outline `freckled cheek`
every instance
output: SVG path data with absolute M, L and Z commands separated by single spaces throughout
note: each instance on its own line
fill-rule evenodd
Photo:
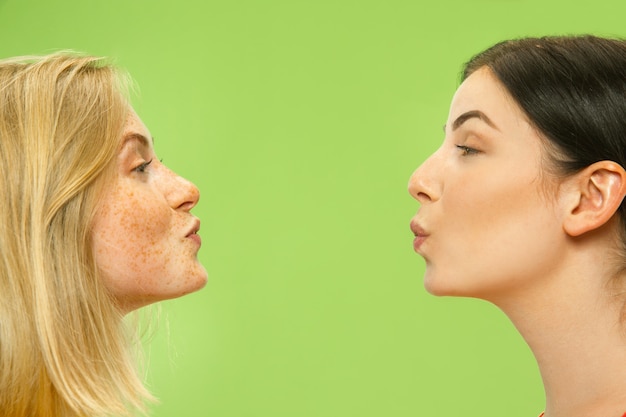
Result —
M 166 262 L 168 254 L 166 241 L 171 233 L 171 215 L 166 205 L 162 206 L 152 203 L 154 196 L 139 196 L 132 191 L 126 192 L 119 191 L 111 196 L 110 203 L 103 208 L 96 223 L 96 229 L 102 242 L 100 253 L 106 258 L 111 258 L 112 252 L 116 253 L 115 259 L 107 259 L 108 263 L 113 263 L 126 261 L 126 267 L 135 272 L 144 270 L 156 261 L 160 263 Z
M 135 247 L 150 247 L 159 241 L 159 239 L 168 234 L 171 228 L 170 221 L 170 217 L 167 210 L 144 204 L 139 201 L 134 201 L 120 208 L 116 216 L 119 222 L 119 229 L 124 235 L 129 245 Z
M 171 217 L 167 209 L 143 203 L 140 201 L 132 201 L 129 205 L 121 209 L 117 216 L 119 220 L 119 228 L 124 237 L 125 245 L 128 253 L 134 254 L 137 260 L 137 264 L 145 266 L 145 262 L 150 258 L 168 255 L 165 252 L 167 247 L 163 241 L 171 234 Z

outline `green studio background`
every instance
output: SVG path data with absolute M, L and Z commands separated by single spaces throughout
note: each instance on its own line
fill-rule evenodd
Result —
M 413 253 L 409 221 L 418 206 L 405 189 L 412 170 L 438 146 L 461 64 L 474 53 L 501 39 L 529 35 L 583 33 L 626 36 L 626 3 L 619 1 L 572 2 L 568 0 L 488 0 L 427 2 L 412 0 L 231 0 L 130 1 L 126 0 L 0 0 L 0 57 L 71 49 L 112 57 L 132 74 L 141 89 L 134 105 L 156 139 L 156 150 L 168 166 L 198 184 L 203 196 L 195 212 L 203 220 L 201 257 L 211 276 L 204 291 L 164 304 L 156 333 L 146 344 L 150 387 L 161 400 L 151 414 L 156 417 L 329 417 L 432 416 L 533 417 L 543 409 L 543 394 L 536 366 L 526 345 L 501 312 L 482 301 L 431 297 L 422 288 L 423 261 Z

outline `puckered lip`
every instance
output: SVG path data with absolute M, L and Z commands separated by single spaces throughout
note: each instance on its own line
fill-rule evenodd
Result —
M 200 229 L 200 220 L 194 217 L 191 225 L 188 230 L 188 233 L 186 234 L 186 238 L 190 236 L 198 233 Z
M 412 231 L 415 237 L 425 237 L 429 235 L 425 230 L 418 222 L 417 220 L 412 220 L 410 224 L 411 231 Z

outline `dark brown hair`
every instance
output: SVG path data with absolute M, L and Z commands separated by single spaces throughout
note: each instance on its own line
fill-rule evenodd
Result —
M 518 39 L 501 42 L 476 55 L 465 65 L 462 75 L 462 81 L 481 67 L 488 67 L 504 86 L 549 143 L 548 149 L 554 149 L 550 156 L 559 174 L 564 175 L 572 174 L 598 161 L 611 160 L 626 168 L 626 41 L 585 35 Z M 626 226 L 626 204 L 622 203 L 619 210 L 622 224 Z

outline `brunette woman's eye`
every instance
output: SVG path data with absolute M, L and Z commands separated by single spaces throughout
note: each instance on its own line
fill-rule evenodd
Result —
M 152 163 L 153 159 L 150 159 L 150 160 L 143 163 L 133 169 L 133 171 L 141 173 L 144 173 L 147 167 Z
M 476 149 L 467 146 L 461 145 L 456 145 L 457 149 L 461 150 L 461 155 L 463 156 L 467 156 L 474 155 L 480 153 L 480 151 Z

